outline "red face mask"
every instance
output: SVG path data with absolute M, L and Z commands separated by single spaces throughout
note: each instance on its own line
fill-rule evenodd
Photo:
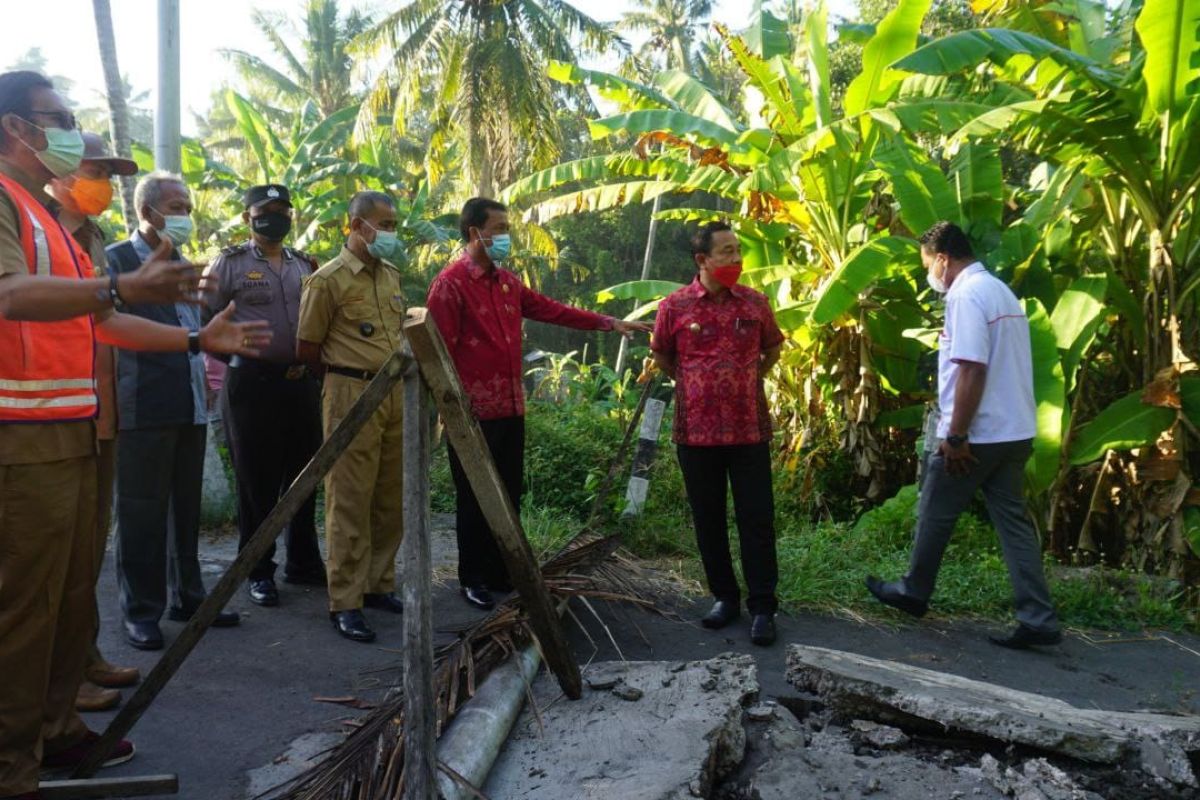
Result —
M 710 271 L 712 278 L 720 284 L 728 289 L 737 284 L 742 272 L 742 263 L 739 261 L 733 263 L 713 267 Z

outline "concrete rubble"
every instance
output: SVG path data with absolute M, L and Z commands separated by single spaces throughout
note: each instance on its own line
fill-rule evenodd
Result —
M 581 701 L 562 701 L 556 686 L 543 675 L 533 686 L 534 709 L 525 708 L 482 790 L 487 797 L 539 800 L 685 800 L 710 796 L 714 786 L 743 762 L 745 743 L 743 707 L 759 690 L 754 662 L 750 656 L 726 654 L 704 662 L 607 662 L 590 665 L 584 672 L 586 690 Z

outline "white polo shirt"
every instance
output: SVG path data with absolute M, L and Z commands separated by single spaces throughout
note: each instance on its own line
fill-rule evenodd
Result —
M 969 441 L 976 443 L 994 443 L 1032 439 L 1036 432 L 1036 404 L 1034 398 L 1029 324 L 1021 304 L 1006 284 L 988 272 L 980 262 L 974 262 L 958 274 L 945 297 L 945 324 L 939 340 L 939 400 L 942 414 L 938 427 L 938 437 L 946 437 L 953 416 L 956 385 L 961 360 L 987 365 L 986 381 L 979 408 L 969 428 Z

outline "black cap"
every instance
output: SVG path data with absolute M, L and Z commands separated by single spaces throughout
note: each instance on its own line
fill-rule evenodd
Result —
M 279 201 L 291 206 L 289 190 L 285 186 L 278 184 L 269 184 L 250 187 L 243 196 L 244 205 L 247 209 L 260 206 L 268 202 Z

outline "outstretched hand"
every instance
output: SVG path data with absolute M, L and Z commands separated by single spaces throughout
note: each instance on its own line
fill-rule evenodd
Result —
M 645 322 L 636 322 L 614 319 L 612 329 L 628 339 L 632 339 L 634 332 L 640 332 L 651 333 L 653 330 L 653 326 Z
M 166 305 L 180 302 L 199 304 L 203 301 L 200 294 L 202 286 L 201 273 L 206 264 L 171 260 L 172 242 L 164 238 L 140 268 L 132 272 L 123 274 L 118 279 L 118 289 L 124 302 L 130 304 Z
M 235 302 L 230 302 L 227 307 L 217 314 L 212 319 L 200 332 L 202 350 L 212 353 L 236 354 L 248 357 L 257 357 L 263 348 L 271 342 L 273 334 L 267 321 L 233 322 L 231 317 L 236 307 Z

